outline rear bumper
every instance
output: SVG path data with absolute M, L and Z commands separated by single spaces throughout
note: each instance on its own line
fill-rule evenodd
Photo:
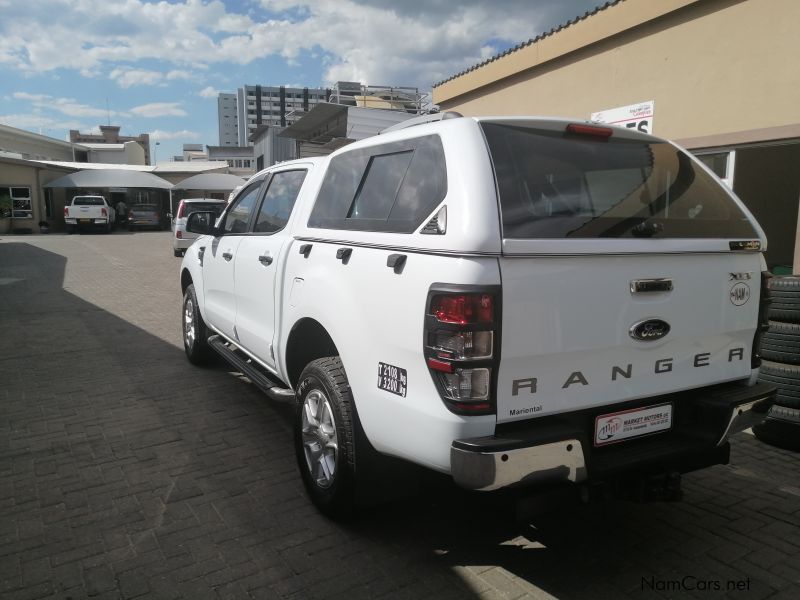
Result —
M 762 383 L 749 387 L 739 384 L 726 384 L 619 405 L 542 418 L 500 426 L 494 436 L 457 440 L 451 445 L 451 472 L 456 483 L 465 488 L 485 491 L 520 485 L 575 483 L 590 481 L 603 481 L 668 471 L 687 472 L 716 464 L 726 464 L 729 457 L 728 437 L 757 423 L 765 417 L 775 397 L 775 387 Z M 665 402 L 674 404 L 673 428 L 669 431 L 600 448 L 593 446 L 595 416 L 613 411 L 661 404 Z
M 193 244 L 197 237 L 194 236 L 188 239 L 184 237 L 179 239 L 179 238 L 173 236 L 173 248 L 177 250 L 184 250 L 189 248 Z

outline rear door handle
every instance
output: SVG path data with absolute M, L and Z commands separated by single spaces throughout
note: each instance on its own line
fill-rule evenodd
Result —
M 226 251 L 222 254 L 223 260 L 224 258 L 227 262 L 228 261 L 232 260 L 233 256 L 232 252 Z
M 257 258 L 262 265 L 266 266 L 270 265 L 273 261 L 273 257 L 272 257 L 268 254 L 263 254 L 265 255 L 261 255 Z

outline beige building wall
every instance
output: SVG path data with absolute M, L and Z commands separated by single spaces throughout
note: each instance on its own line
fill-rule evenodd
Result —
M 549 115 L 588 119 L 593 112 L 654 100 L 654 135 L 674 139 L 706 138 L 702 143 L 712 147 L 721 134 L 751 131 L 750 135 L 732 136 L 740 142 L 800 136 L 800 69 L 796 60 L 800 57 L 800 0 L 625 0 L 541 40 L 440 85 L 433 89 L 433 100 L 444 110 L 454 110 L 466 115 Z
M 46 212 L 44 184 L 65 175 L 69 170 L 64 170 L 36 167 L 21 161 L 0 158 L 0 187 L 29 187 L 31 192 L 32 218 L 26 219 L 16 218 L 3 225 L 9 228 L 18 229 L 28 229 L 34 232 L 39 232 L 38 222 L 47 220 Z M 63 224 L 64 189 L 53 190 L 52 214 L 50 220 L 51 224 Z
M 58 140 L 45 136 L 0 124 L 0 151 L 22 155 L 23 159 L 70 161 L 75 159 L 72 143 Z M 85 148 L 79 146 L 79 151 L 86 152 Z

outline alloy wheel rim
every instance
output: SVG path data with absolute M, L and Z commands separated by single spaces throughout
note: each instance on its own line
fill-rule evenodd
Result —
M 330 402 L 322 390 L 314 389 L 307 394 L 303 403 L 301 416 L 302 422 L 302 442 L 307 468 L 312 479 L 319 488 L 328 489 L 333 483 L 335 478 L 338 455 L 338 440 L 335 419 Z
M 191 298 L 187 298 L 184 307 L 184 342 L 188 348 L 192 348 L 195 340 L 195 330 L 194 313 L 193 302 Z

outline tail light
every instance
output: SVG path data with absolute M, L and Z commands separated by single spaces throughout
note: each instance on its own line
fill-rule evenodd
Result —
M 135 215 L 132 211 L 128 213 L 128 218 L 129 220 L 133 220 L 135 217 Z
M 185 205 L 183 201 L 181 201 L 178 208 L 177 217 L 175 218 L 180 218 L 184 217 L 185 209 Z
M 762 335 L 769 329 L 769 319 L 767 313 L 768 307 L 771 302 L 769 295 L 769 282 L 773 275 L 768 271 L 761 271 L 760 293 L 760 297 L 758 317 L 758 325 L 754 337 L 751 355 L 751 368 L 755 369 L 761 366 L 760 346 Z
M 496 410 L 495 392 L 499 347 L 499 287 L 479 288 L 472 286 L 457 286 L 452 288 L 431 290 L 428 297 L 424 336 L 424 353 L 428 367 L 442 399 L 448 408 L 456 414 L 469 415 L 494 414 Z
M 68 206 L 64 206 L 64 217 L 68 217 L 69 215 L 69 208 Z
M 101 211 L 101 216 L 106 217 L 108 217 L 108 212 L 106 208 L 102 206 Z
M 176 238 L 178 239 L 182 239 L 182 231 L 179 229 L 177 229 L 175 233 Z
M 613 134 L 613 128 L 595 125 L 572 123 L 566 126 L 566 132 L 572 134 L 586 136 L 590 136 L 605 139 L 610 138 Z

